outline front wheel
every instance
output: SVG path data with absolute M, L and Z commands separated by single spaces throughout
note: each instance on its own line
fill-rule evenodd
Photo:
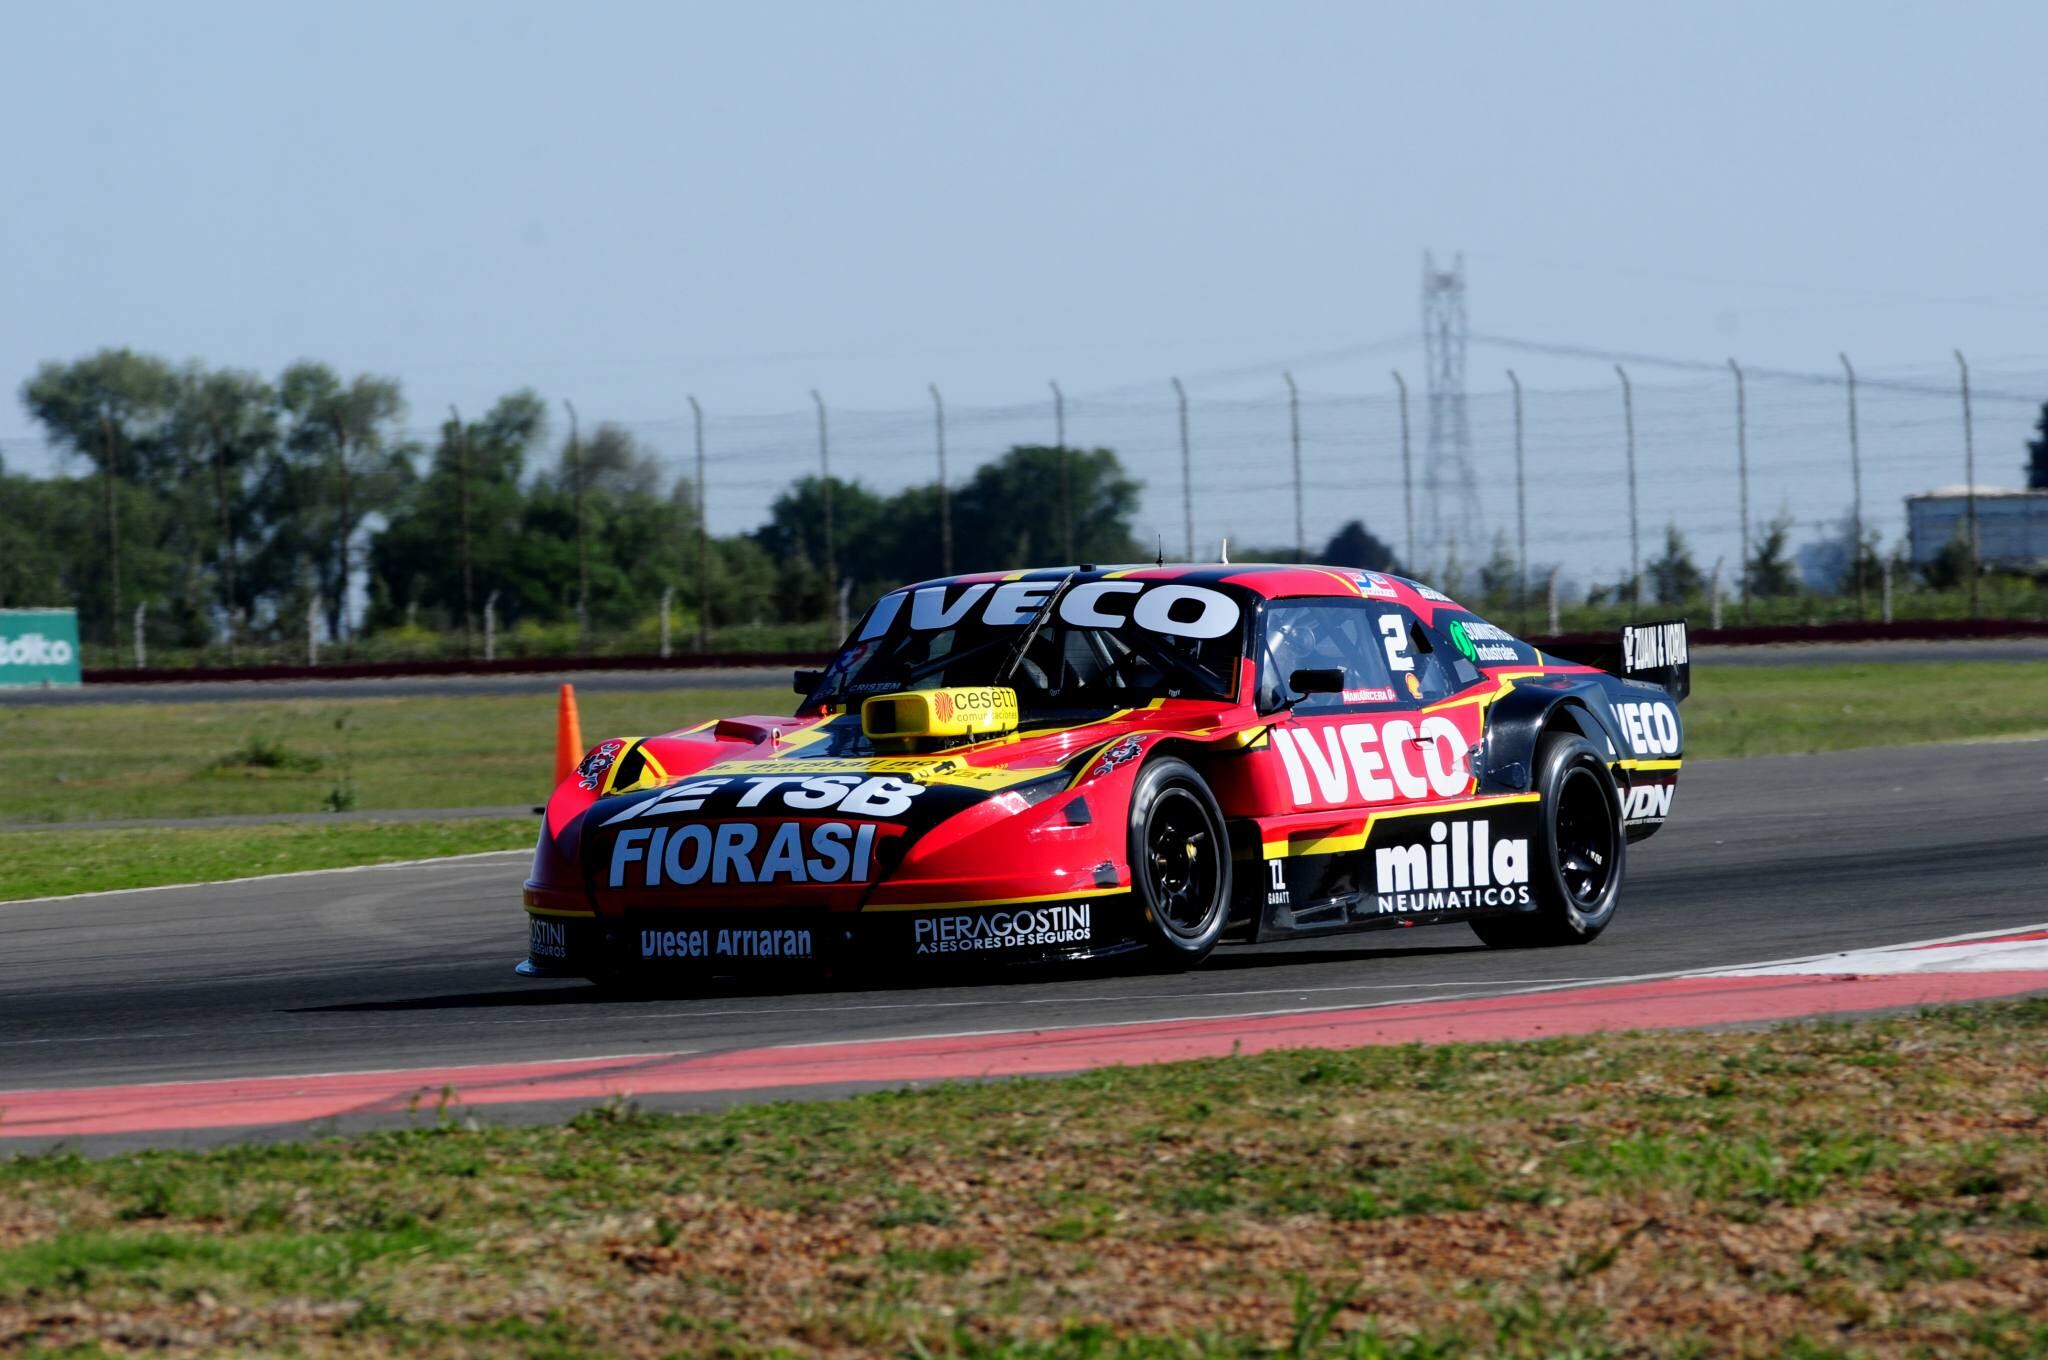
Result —
M 1205 781 L 1191 766 L 1177 759 L 1163 758 L 1147 764 L 1137 778 L 1130 807 L 1129 852 L 1134 892 L 1143 911 L 1148 950 L 1154 960 L 1169 967 L 1189 968 L 1208 956 L 1227 924 L 1231 889 L 1231 861 L 1221 810 Z
M 1475 919 L 1470 923 L 1484 944 L 1501 948 L 1538 947 L 1589 943 L 1607 927 L 1614 915 L 1625 870 L 1626 839 L 1621 822 L 1619 797 L 1611 774 L 1595 748 L 1581 736 L 1559 732 L 1546 735 L 1539 747 L 1537 763 L 1544 835 L 1541 855 L 1532 867 L 1534 910 L 1516 915 Z

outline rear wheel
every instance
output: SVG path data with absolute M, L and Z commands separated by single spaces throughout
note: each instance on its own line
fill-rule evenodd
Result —
M 1147 948 L 1154 960 L 1168 967 L 1192 968 L 1209 954 L 1226 925 L 1230 903 L 1231 865 L 1221 810 L 1205 782 L 1191 766 L 1177 759 L 1163 758 L 1145 765 L 1134 786 L 1129 823 L 1129 852 L 1134 890 L 1143 909 Z
M 1537 763 L 1543 826 L 1542 852 L 1531 871 L 1535 910 L 1516 915 L 1473 920 L 1474 931 L 1489 946 L 1505 948 L 1584 944 L 1596 938 L 1613 918 L 1624 876 L 1626 845 L 1615 782 L 1595 747 L 1577 734 L 1554 732 L 1542 738 Z

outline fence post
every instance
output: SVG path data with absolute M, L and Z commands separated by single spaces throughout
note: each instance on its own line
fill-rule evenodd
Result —
M 1414 546 L 1411 445 L 1408 391 L 1404 379 L 1398 370 L 1394 370 L 1391 374 L 1398 389 L 1401 435 L 1401 459 L 1404 493 L 1404 551 L 1403 568 L 1412 575 L 1418 571 Z
M 1863 526 L 1856 373 L 1845 353 L 1838 353 L 1845 372 L 1847 387 L 1849 445 L 1852 471 L 1852 542 L 1849 567 L 1854 577 L 1858 620 L 1864 619 L 1866 611 L 1866 587 L 1862 572 Z
M 659 656 L 664 659 L 670 658 L 671 652 L 671 610 L 674 593 L 673 585 L 664 588 L 661 600 L 660 613 Z
M 147 606 L 146 602 L 138 602 L 133 617 L 133 633 L 134 667 L 139 670 L 146 668 L 146 654 L 145 623 Z
M 1069 475 L 1069 464 L 1065 425 L 1063 392 L 1056 380 L 1048 380 L 1054 399 L 1059 500 L 1063 557 L 1062 561 L 1071 562 L 1075 559 Z
M 1304 517 L 1298 389 L 1290 372 L 1282 371 L 1289 395 L 1290 442 L 1294 491 L 1295 545 L 1295 562 L 1308 561 L 1305 542 Z
M 950 576 L 954 570 L 953 536 L 950 514 L 950 499 L 947 475 L 945 432 L 945 412 L 942 397 L 935 383 L 927 385 L 934 403 L 937 459 L 938 465 L 938 487 L 942 556 L 942 574 Z
M 221 540 L 221 560 L 224 571 L 223 617 L 227 630 L 227 652 L 232 663 L 235 650 L 235 601 L 238 595 L 237 580 L 236 544 L 228 495 L 226 469 L 227 441 L 217 415 L 207 418 L 213 453 L 212 463 L 216 504 Z
M 484 658 L 487 663 L 495 660 L 496 627 L 495 604 L 500 592 L 494 589 L 487 595 L 483 612 L 483 628 Z
M 1746 440 L 1746 396 L 1743 370 L 1732 356 L 1727 362 L 1735 378 L 1736 390 L 1736 417 L 1740 537 L 1741 553 L 1738 569 L 1742 618 L 1746 624 L 1750 617 L 1749 568 L 1751 559 Z
M 696 483 L 696 525 L 698 541 L 700 613 L 698 627 L 698 647 L 700 652 L 708 651 L 711 610 L 710 540 L 708 534 L 706 496 L 707 490 L 703 411 L 692 393 L 688 398 L 693 415 Z
M 1560 631 L 1559 584 L 1562 567 L 1553 567 L 1548 579 L 1546 595 L 1547 615 L 1547 634 L 1555 637 Z
M 1191 456 L 1189 430 L 1189 416 L 1186 394 L 1180 379 L 1175 377 L 1171 380 L 1177 400 L 1180 447 L 1183 477 L 1183 500 L 1186 554 L 1185 561 L 1195 562 L 1194 525 L 1192 509 Z
M 115 476 L 115 438 L 111 419 L 103 414 L 101 422 L 104 443 L 102 473 L 111 602 L 108 639 L 110 644 L 117 646 L 119 617 L 121 612 L 121 555 L 117 524 Z
M 1881 621 L 1888 626 L 1893 620 L 1893 559 L 1887 555 L 1881 560 Z
M 470 526 L 470 511 L 466 429 L 456 407 L 451 403 L 450 416 L 457 461 L 456 471 L 458 481 L 463 617 L 464 657 L 473 656 L 475 624 Z
M 1959 348 L 1954 352 L 1960 371 L 1966 465 L 1966 508 L 1970 556 L 1969 561 L 1969 598 L 1970 616 L 1974 619 L 1980 615 L 1980 583 L 1981 567 L 1979 531 L 1974 474 L 1974 450 L 1971 394 L 1968 364 Z
M 1631 619 L 1640 610 L 1640 556 L 1636 467 L 1632 393 L 1632 386 L 1624 368 L 1617 362 L 1615 369 L 1621 381 L 1624 403 L 1625 435 L 1627 459 L 1631 556 Z
M 584 479 L 577 414 L 572 402 L 565 399 L 564 403 L 569 415 L 571 427 L 570 451 L 574 489 L 574 508 L 579 576 L 578 606 L 579 640 L 580 654 L 590 656 L 589 580 L 585 528 Z
M 829 451 L 826 407 L 819 392 L 813 388 L 810 393 L 817 410 L 822 493 L 823 499 L 823 523 L 825 562 L 825 574 L 829 601 L 836 598 L 838 583 L 834 534 L 832 484 L 829 471 Z
M 1513 391 L 1514 441 L 1518 543 L 1516 597 L 1518 628 L 1526 634 L 1528 625 L 1527 610 L 1527 576 L 1528 572 L 1524 449 L 1524 424 L 1522 390 L 1518 377 L 1511 368 L 1506 371 Z
M 320 609 L 320 598 L 316 591 L 309 599 L 306 621 L 307 627 L 307 665 L 310 667 L 318 665 L 318 624 Z
M 1722 573 L 1725 557 L 1716 560 L 1710 581 L 1710 628 L 1718 632 L 1722 627 L 1723 610 L 1722 601 Z

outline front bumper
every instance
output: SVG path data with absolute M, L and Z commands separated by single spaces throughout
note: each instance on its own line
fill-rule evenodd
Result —
M 841 912 L 768 907 L 745 909 L 640 910 L 614 920 L 594 916 L 530 913 L 528 954 L 515 971 L 525 977 L 613 977 L 626 974 L 647 978 L 789 973 L 850 967 L 916 968 L 944 963 L 1027 963 L 1112 956 L 1139 948 L 1142 938 L 1136 898 L 1125 888 L 1082 897 L 1030 901 L 921 906 L 913 909 Z

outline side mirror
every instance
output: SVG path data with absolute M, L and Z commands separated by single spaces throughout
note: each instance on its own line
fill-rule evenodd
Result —
M 1289 676 L 1289 687 L 1298 695 L 1328 694 L 1341 693 L 1345 687 L 1345 672 L 1339 668 L 1296 669 Z
M 796 694 L 807 697 L 814 692 L 822 681 L 825 674 L 824 670 L 798 669 L 793 674 L 793 689 Z

